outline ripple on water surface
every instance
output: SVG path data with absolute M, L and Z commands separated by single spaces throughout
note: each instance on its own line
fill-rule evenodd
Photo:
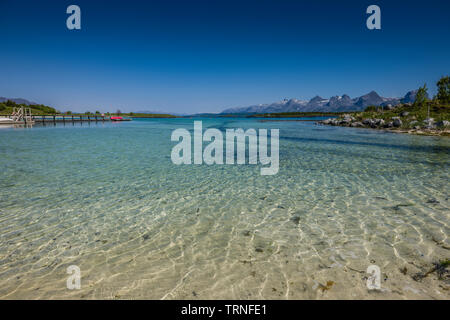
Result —
M 233 299 L 424 298 L 449 299 L 448 273 L 440 279 L 435 272 L 417 282 L 412 276 L 431 269 L 434 262 L 449 258 L 449 139 L 392 134 L 369 130 L 315 126 L 311 123 L 291 122 L 261 122 L 245 119 L 205 119 L 202 126 L 220 128 L 280 128 L 280 172 L 274 176 L 261 176 L 258 165 L 205 165 L 175 166 L 170 159 L 172 130 L 179 127 L 193 128 L 191 119 L 133 121 L 129 123 L 54 126 L 1 130 L 0 138 L 0 298 L 72 298 Z M 368 292 L 365 271 L 370 264 L 379 265 L 382 273 L 382 291 Z M 79 265 L 82 275 L 81 290 L 67 290 L 68 265 Z

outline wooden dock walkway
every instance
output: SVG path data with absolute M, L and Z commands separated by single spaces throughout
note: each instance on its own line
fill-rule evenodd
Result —
M 124 118 L 121 120 L 112 120 L 110 116 L 92 115 L 58 115 L 49 114 L 45 115 L 31 115 L 29 119 L 24 118 L 24 120 L 19 122 L 14 122 L 17 124 L 27 124 L 27 122 L 32 122 L 30 123 L 36 124 L 43 123 L 41 124 L 52 123 L 64 123 L 87 122 L 99 122 L 122 121 L 131 121 L 131 119 Z M 3 115 L 5 116 L 0 115 L 0 116 L 5 117 L 10 117 L 10 115 Z

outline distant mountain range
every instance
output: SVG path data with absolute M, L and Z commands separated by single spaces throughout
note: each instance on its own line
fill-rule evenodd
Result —
M 20 98 L 12 98 L 0 97 L 0 103 L 5 102 L 9 100 L 10 100 L 18 104 L 33 105 L 37 105 L 37 103 L 28 101 L 28 100 Z
M 223 111 L 222 114 L 245 113 L 265 113 L 288 112 L 333 112 L 356 111 L 360 111 L 369 106 L 375 106 L 396 105 L 402 103 L 413 103 L 418 90 L 414 90 L 409 92 L 402 98 L 386 98 L 379 95 L 374 91 L 360 97 L 352 98 L 346 94 L 339 96 L 334 96 L 328 99 L 317 96 L 308 101 L 295 99 L 287 99 L 269 104 L 263 104 L 244 107 L 230 108 Z
M 268 104 L 252 105 L 253 106 L 231 108 L 224 110 L 219 114 L 252 113 L 266 113 L 289 112 L 332 112 L 359 111 L 363 110 L 368 106 L 375 106 L 396 105 L 402 103 L 410 103 L 414 102 L 418 90 L 414 90 L 409 92 L 402 98 L 386 98 L 379 95 L 374 91 L 360 97 L 352 98 L 346 94 L 339 96 L 334 96 L 327 99 L 317 96 L 308 101 L 295 99 L 285 99 L 281 101 Z M 18 104 L 33 105 L 38 104 L 22 98 L 12 98 L 0 97 L 0 103 L 11 100 Z M 170 114 L 180 116 L 188 115 L 181 113 L 174 113 L 158 111 L 137 111 L 133 113 L 162 114 Z

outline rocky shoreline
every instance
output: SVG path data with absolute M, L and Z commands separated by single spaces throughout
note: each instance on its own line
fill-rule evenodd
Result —
M 332 118 L 315 122 L 317 123 L 315 124 L 358 128 L 367 128 L 376 129 L 399 133 L 405 133 L 423 135 L 446 136 L 450 136 L 450 121 L 444 120 L 436 121 L 432 118 L 427 118 L 421 121 L 416 120 L 415 116 L 410 116 L 409 112 L 405 111 L 396 116 L 388 118 L 390 119 L 385 119 L 374 117 L 362 117 L 360 113 L 356 115 L 346 114 L 338 118 Z

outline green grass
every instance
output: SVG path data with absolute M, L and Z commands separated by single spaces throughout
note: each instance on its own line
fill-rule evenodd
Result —
M 35 108 L 32 106 L 23 106 L 26 108 L 31 108 L 32 115 L 52 114 L 57 114 L 56 111 L 48 110 L 43 110 Z M 14 107 L 7 107 L 5 108 L 0 108 L 0 115 L 11 115 Z M 15 106 L 18 107 L 20 107 L 20 105 Z

